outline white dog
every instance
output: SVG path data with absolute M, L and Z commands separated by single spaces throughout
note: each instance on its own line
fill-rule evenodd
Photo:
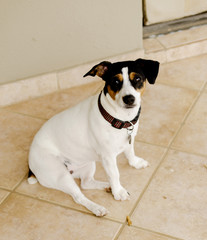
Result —
M 93 202 L 85 197 L 73 178 L 80 178 L 82 189 L 100 189 L 111 188 L 113 196 L 117 200 L 125 200 L 129 198 L 129 193 L 124 189 L 120 183 L 118 170 L 116 160 L 117 155 L 123 152 L 128 160 L 130 165 L 138 169 L 148 167 L 148 162 L 134 155 L 134 138 L 138 129 L 138 120 L 141 108 L 141 96 L 144 90 L 147 79 L 150 84 L 154 84 L 159 70 L 159 63 L 151 60 L 138 59 L 135 61 L 129 61 L 113 63 L 107 62 L 102 62 L 91 69 L 84 77 L 89 75 L 93 76 L 97 75 L 105 81 L 105 86 L 102 92 L 98 95 L 93 96 L 80 103 L 74 107 L 57 114 L 45 123 L 35 136 L 30 149 L 29 158 L 29 166 L 30 170 L 28 180 L 31 184 L 39 181 L 39 183 L 46 187 L 60 190 L 72 196 L 75 202 L 84 206 L 91 211 L 97 216 L 102 216 L 106 215 L 108 211 L 103 207 Z M 100 159 L 108 177 L 109 183 L 94 180 L 94 175 L 96 168 L 95 162 Z

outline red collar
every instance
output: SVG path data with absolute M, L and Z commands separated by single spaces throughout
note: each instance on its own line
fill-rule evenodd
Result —
M 98 101 L 98 105 L 100 112 L 106 121 L 108 121 L 113 127 L 118 129 L 127 128 L 131 127 L 131 126 L 136 124 L 139 118 L 139 117 L 141 110 L 141 105 L 136 116 L 133 120 L 129 121 L 124 121 L 117 119 L 112 116 L 105 110 L 101 104 L 100 97 L 101 99 L 101 95 L 102 91 L 99 95 Z

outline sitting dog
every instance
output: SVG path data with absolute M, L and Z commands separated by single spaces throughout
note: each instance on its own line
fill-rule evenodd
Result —
M 141 108 L 141 97 L 144 91 L 147 79 L 150 84 L 154 84 L 158 74 L 159 66 L 159 62 L 150 60 L 138 59 L 135 61 L 128 61 L 112 63 L 105 61 L 93 67 L 84 77 L 97 75 L 105 81 L 105 85 L 100 94 L 90 97 L 77 105 L 58 114 L 53 117 L 45 123 L 35 136 L 30 149 L 29 158 L 29 173 L 28 182 L 32 184 L 38 181 L 44 186 L 50 188 L 57 189 L 71 195 L 75 202 L 84 206 L 97 216 L 104 216 L 108 212 L 104 207 L 97 204 L 85 197 L 73 178 L 81 178 L 81 189 L 104 189 L 110 187 L 113 195 L 116 200 L 124 200 L 129 199 L 129 193 L 124 189 L 120 183 L 116 159 L 117 155 L 123 152 L 128 160 L 130 165 L 138 169 L 148 167 L 148 162 L 134 155 L 134 139 L 137 133 Z M 94 176 L 96 168 L 96 162 L 100 159 L 108 177 L 109 182 L 95 181 Z

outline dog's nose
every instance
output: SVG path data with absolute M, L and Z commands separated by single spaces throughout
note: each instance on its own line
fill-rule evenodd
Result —
M 133 105 L 133 104 L 135 101 L 135 97 L 132 95 L 127 95 L 123 97 L 123 102 L 128 105 Z

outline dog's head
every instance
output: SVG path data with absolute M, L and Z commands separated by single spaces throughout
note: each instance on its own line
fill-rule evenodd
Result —
M 113 63 L 105 61 L 100 63 L 96 65 L 87 73 L 83 76 L 85 77 L 89 75 L 94 76 L 96 75 L 102 78 L 105 82 L 104 93 L 105 95 L 109 94 L 110 98 L 117 102 L 120 107 L 127 108 L 131 108 L 136 107 L 140 100 L 140 96 L 143 94 L 147 79 L 150 84 L 154 84 L 158 74 L 159 68 L 159 62 L 150 60 L 140 59 L 135 60 L 137 61 L 129 61 L 119 62 Z

